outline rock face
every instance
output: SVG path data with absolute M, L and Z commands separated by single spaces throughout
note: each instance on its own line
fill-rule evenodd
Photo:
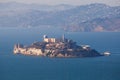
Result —
M 30 48 L 22 47 L 18 44 L 16 44 L 14 48 L 14 52 L 15 54 L 19 53 L 27 55 L 42 55 L 42 53 L 41 49 L 34 48 L 28 47 Z
M 13 52 L 15 53 L 13 54 L 18 54 L 18 53 L 26 55 L 33 55 L 40 56 L 55 57 L 90 57 L 101 56 L 101 54 L 96 51 L 97 50 L 91 49 L 89 45 L 85 45 L 79 46 L 75 44 L 77 43 L 71 40 L 65 39 L 63 36 L 62 39 L 50 38 L 48 38 L 44 36 L 44 38 L 43 42 L 37 42 L 33 43 L 29 46 L 26 47 L 20 44 L 15 44 Z M 51 41 L 52 40 L 54 41 Z

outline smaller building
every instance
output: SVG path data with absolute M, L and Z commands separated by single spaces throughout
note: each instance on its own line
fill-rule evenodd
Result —
M 55 43 L 56 41 L 56 39 L 54 38 L 48 38 L 45 34 L 43 37 L 43 41 L 46 42 L 51 42 Z
M 56 42 L 56 39 L 54 38 L 46 38 L 45 37 L 44 42 L 54 42 L 52 43 Z
M 86 50 L 91 48 L 90 47 L 89 45 L 88 45 L 81 45 L 82 48 Z

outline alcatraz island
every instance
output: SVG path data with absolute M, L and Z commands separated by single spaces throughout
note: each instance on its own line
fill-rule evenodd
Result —
M 64 36 L 64 34 L 60 39 L 54 38 L 48 38 L 47 35 L 44 35 L 43 37 L 43 41 L 41 42 L 35 42 L 33 43 L 29 46 L 24 46 L 21 44 L 15 44 L 14 47 L 14 51 L 13 49 L 14 54 L 18 54 L 31 55 L 39 56 L 52 57 L 93 57 L 102 56 L 99 52 L 94 49 L 93 49 L 88 45 L 82 45 L 80 46 L 76 44 L 77 43 L 72 40 L 66 39 Z

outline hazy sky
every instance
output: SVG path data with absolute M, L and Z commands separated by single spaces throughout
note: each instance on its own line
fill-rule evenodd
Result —
M 118 6 L 119 5 L 120 7 L 120 0 L 0 0 L 0 2 L 11 2 L 12 1 L 26 3 L 32 3 L 45 4 L 53 5 L 60 4 L 67 4 L 80 5 L 88 4 L 95 3 L 103 3 L 114 6 Z

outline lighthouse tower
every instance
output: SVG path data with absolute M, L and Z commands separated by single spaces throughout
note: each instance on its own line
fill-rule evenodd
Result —
M 65 42 L 65 35 L 63 33 L 62 37 L 62 41 Z

